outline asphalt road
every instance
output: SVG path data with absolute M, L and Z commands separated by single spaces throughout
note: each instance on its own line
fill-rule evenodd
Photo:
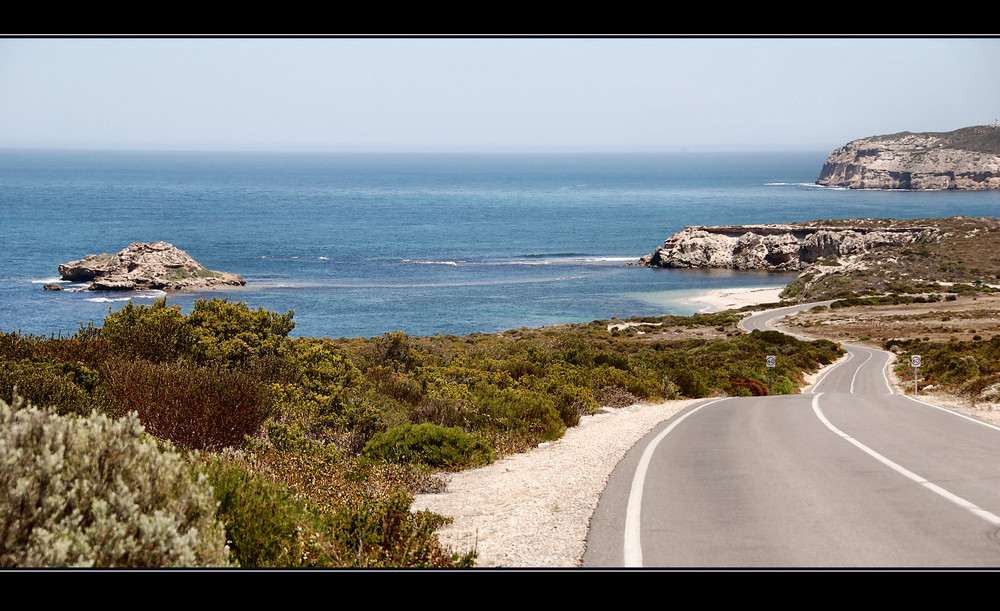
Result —
M 893 393 L 885 374 L 889 353 L 858 346 L 845 346 L 850 356 L 827 370 L 807 394 L 706 400 L 665 421 L 636 445 L 617 466 L 593 515 L 583 567 L 708 568 L 1000 568 L 1000 428 L 920 401 L 918 397 Z M 769 320 L 795 309 L 788 308 L 745 319 L 745 329 L 768 328 Z

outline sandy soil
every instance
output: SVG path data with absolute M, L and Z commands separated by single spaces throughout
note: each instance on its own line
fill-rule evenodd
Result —
M 443 476 L 445 492 L 417 496 L 412 506 L 454 518 L 452 524 L 439 531 L 439 539 L 446 547 L 459 552 L 478 551 L 478 567 L 578 567 L 584 552 L 589 521 L 612 470 L 631 447 L 659 423 L 698 401 L 689 400 L 640 405 L 605 411 L 585 418 L 561 439 L 525 453 L 508 457 L 486 467 Z M 879 346 L 885 337 L 981 336 L 985 339 L 1000 332 L 1000 298 L 979 295 L 928 305 L 894 306 L 886 309 L 854 308 L 805 313 L 786 321 L 788 332 Z M 709 307 L 718 310 L 778 301 L 776 289 L 726 289 L 698 298 Z M 920 399 L 1000 426 L 1000 406 L 971 404 L 946 395 L 921 392 Z M 911 392 L 905 381 L 894 379 L 897 393 Z
M 785 287 L 780 285 L 775 287 L 764 287 L 721 289 L 713 290 L 687 300 L 699 304 L 704 304 L 705 308 L 703 311 L 708 312 L 720 311 L 730 309 L 737 309 L 742 307 L 767 303 L 776 303 L 780 300 L 779 295 Z

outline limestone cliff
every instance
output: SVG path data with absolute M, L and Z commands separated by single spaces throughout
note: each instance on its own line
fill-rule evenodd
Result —
M 820 185 L 844 187 L 855 189 L 970 190 L 1000 189 L 1000 126 L 994 125 L 968 127 L 950 132 L 902 133 L 872 137 L 855 140 L 833 151 L 828 157 L 816 182 Z
M 824 259 L 862 254 L 884 247 L 905 245 L 934 239 L 938 229 L 928 226 L 867 226 L 861 222 L 854 224 L 826 224 L 815 222 L 809 223 L 778 225 L 704 226 L 687 227 L 666 240 L 654 253 L 642 257 L 637 264 L 652 267 L 685 268 L 723 268 L 743 270 L 769 270 L 798 271 Z
M 893 294 L 921 294 L 934 291 L 956 293 L 967 290 L 996 290 L 989 284 L 1000 276 L 1000 219 L 993 217 L 956 217 L 911 220 L 867 218 L 844 220 L 826 220 L 778 225 L 691 227 L 675 234 L 653 253 L 643 257 L 637 264 L 658 267 L 719 267 L 737 269 L 797 271 L 798 275 L 781 293 L 782 299 L 819 301 L 858 295 Z
M 114 254 L 88 255 L 83 259 L 59 265 L 59 272 L 63 279 L 79 282 L 91 281 L 90 290 L 143 290 L 147 289 L 176 290 L 192 289 L 226 285 L 235 286 L 244 285 L 245 281 L 239 275 L 208 270 L 198 263 L 183 251 L 166 242 L 134 243 Z

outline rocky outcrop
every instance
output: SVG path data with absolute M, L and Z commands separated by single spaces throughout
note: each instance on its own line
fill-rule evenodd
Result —
M 208 270 L 198 263 L 183 251 L 166 242 L 135 243 L 114 254 L 87 255 L 84 259 L 59 265 L 59 272 L 63 279 L 76 282 L 91 282 L 90 289 L 99 291 L 160 289 L 165 290 L 180 290 L 222 286 L 242 286 L 246 283 L 239 275 Z
M 968 127 L 950 132 L 903 133 L 865 138 L 853 141 L 833 151 L 828 157 L 816 182 L 820 185 L 857 189 L 978 190 L 1000 189 L 1000 125 Z
M 742 270 L 768 270 L 797 271 L 823 260 L 861 254 L 889 246 L 901 246 L 935 239 L 938 229 L 925 226 L 889 227 L 869 227 L 858 225 L 827 225 L 811 223 L 807 224 L 725 226 L 700 226 L 688 227 L 669 238 L 653 253 L 640 258 L 638 265 L 653 267 L 682 268 L 722 268 Z

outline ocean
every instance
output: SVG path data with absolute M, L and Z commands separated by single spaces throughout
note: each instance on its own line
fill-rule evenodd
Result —
M 856 191 L 818 187 L 814 183 L 828 152 L 611 154 L 318 154 L 0 150 L 0 330 L 36 335 L 69 335 L 129 302 L 150 304 L 160 298 L 189 312 L 196 299 L 218 297 L 282 313 L 294 309 L 295 337 L 371 337 L 398 330 L 411 335 L 464 334 L 612 318 L 695 313 L 690 296 L 710 289 L 784 285 L 795 275 L 723 270 L 669 270 L 627 266 L 687 225 L 770 223 L 861 217 L 927 218 L 957 215 L 996 216 L 1000 208 L 1000 192 L 920 192 Z M 59 280 L 58 265 L 93 253 L 114 252 L 136 241 L 172 242 L 208 268 L 242 274 L 246 287 L 184 293 L 143 292 L 133 294 L 76 292 L 81 287 Z M 70 291 L 45 291 L 43 285 L 57 281 Z

